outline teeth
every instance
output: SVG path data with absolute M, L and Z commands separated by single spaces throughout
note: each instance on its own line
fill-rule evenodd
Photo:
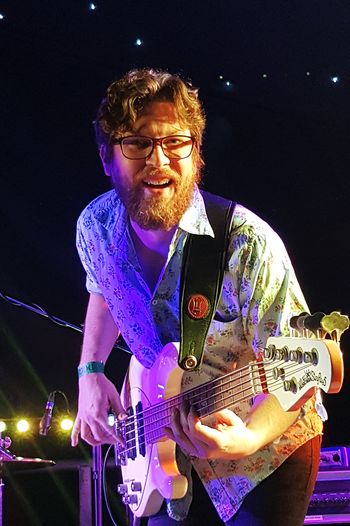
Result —
M 144 180 L 144 183 L 148 185 L 157 186 L 163 186 L 169 184 L 170 180 L 168 179 L 164 179 L 162 180 Z

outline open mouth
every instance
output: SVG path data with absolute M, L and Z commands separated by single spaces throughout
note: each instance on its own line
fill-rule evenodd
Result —
M 149 180 L 143 180 L 143 183 L 146 187 L 151 188 L 164 188 L 169 187 L 172 183 L 171 179 L 163 179 L 155 180 L 151 179 Z

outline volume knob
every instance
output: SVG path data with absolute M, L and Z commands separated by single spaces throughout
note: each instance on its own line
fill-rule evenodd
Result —
M 118 484 L 117 487 L 117 491 L 120 495 L 124 495 L 127 494 L 128 489 L 126 484 Z
M 142 487 L 141 482 L 140 482 L 135 481 L 131 482 L 131 490 L 133 491 L 140 492 L 142 491 Z
M 129 505 L 132 504 L 136 504 L 138 503 L 138 499 L 137 495 L 133 494 L 129 495 L 124 495 L 122 500 L 123 500 L 124 503 Z

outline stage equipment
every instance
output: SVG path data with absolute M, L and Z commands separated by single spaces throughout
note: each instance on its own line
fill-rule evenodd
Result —
M 318 474 L 315 488 L 312 496 L 304 523 L 306 525 L 315 525 L 350 524 L 350 471 L 348 467 L 344 468 L 327 470 L 327 471 L 320 470 Z
M 10 452 L 9 448 L 12 442 L 9 437 L 2 438 L 0 433 L 0 526 L 3 526 L 3 507 L 4 485 L 5 487 L 4 480 L 7 475 L 11 475 L 15 472 L 23 471 L 29 469 L 33 469 L 52 466 L 56 463 L 52 460 L 46 460 L 39 458 L 26 458 L 18 456 Z
M 321 448 L 320 465 L 320 470 L 332 470 L 345 468 L 349 466 L 350 448 L 343 446 L 332 446 L 334 447 Z

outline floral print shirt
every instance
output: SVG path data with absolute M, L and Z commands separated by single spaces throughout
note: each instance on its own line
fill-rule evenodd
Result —
M 147 368 L 151 367 L 165 344 L 171 341 L 179 341 L 179 283 L 183 249 L 187 234 L 214 236 L 207 217 L 202 196 L 197 188 L 191 205 L 182 218 L 170 246 L 167 260 L 154 291 L 150 291 L 143 276 L 129 232 L 129 223 L 125 209 L 114 189 L 100 196 L 87 206 L 78 219 L 77 232 L 77 248 L 87 275 L 86 287 L 90 293 L 103 295 L 112 315 L 126 342 L 138 360 Z M 268 336 L 289 335 L 288 319 L 292 316 L 308 309 L 283 243 L 271 227 L 249 210 L 237 204 L 234 213 L 222 291 L 217 308 L 217 314 L 210 327 L 206 342 L 203 364 L 200 372 L 184 372 L 183 389 L 188 389 L 246 365 L 266 343 Z M 168 514 L 178 521 L 186 516 L 191 500 L 190 468 L 192 462 L 222 520 L 227 521 L 235 514 L 247 494 L 301 445 L 322 432 L 322 422 L 315 409 L 315 399 L 310 399 L 304 406 L 299 419 L 279 438 L 251 456 L 238 460 L 209 460 L 188 458 L 178 450 L 178 463 L 181 471 L 189 477 L 189 490 L 184 498 L 167 502 Z M 251 407 L 251 402 L 244 402 L 232 410 L 244 420 Z

